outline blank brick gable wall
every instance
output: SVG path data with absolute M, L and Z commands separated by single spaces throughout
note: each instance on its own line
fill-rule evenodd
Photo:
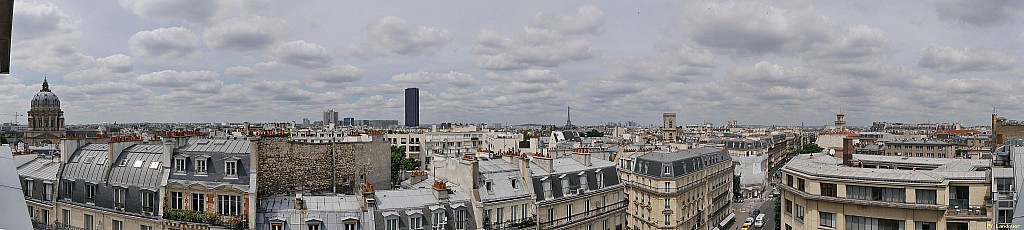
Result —
M 294 194 L 300 190 L 304 190 L 312 192 L 323 191 L 329 192 L 333 190 L 332 184 L 337 186 L 337 192 L 351 194 L 360 176 L 365 173 L 369 182 L 381 188 L 387 188 L 390 183 L 390 146 L 384 140 L 382 135 L 372 135 L 373 142 L 358 142 L 327 144 L 293 143 L 288 141 L 287 137 L 266 137 L 259 140 L 256 147 L 258 170 L 258 196 L 263 197 L 275 195 Z

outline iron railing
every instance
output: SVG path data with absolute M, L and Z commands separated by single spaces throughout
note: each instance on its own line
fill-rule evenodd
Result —
M 589 210 L 585 210 L 582 212 L 572 215 L 539 223 L 539 229 L 555 229 L 567 226 L 573 224 L 585 222 L 592 218 L 604 216 L 607 214 L 617 212 L 624 212 L 629 200 L 623 199 L 621 201 L 604 206 Z

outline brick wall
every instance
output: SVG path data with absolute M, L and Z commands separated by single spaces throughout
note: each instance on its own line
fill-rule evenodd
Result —
M 372 135 L 373 142 L 315 144 L 305 143 L 292 143 L 285 137 L 266 137 L 257 141 L 256 148 L 258 171 L 258 196 L 262 197 L 283 194 L 293 194 L 300 190 L 304 190 L 313 192 L 322 191 L 329 192 L 336 188 L 338 193 L 352 194 L 359 180 L 359 176 L 365 174 L 369 182 L 374 184 L 376 188 L 387 188 L 390 183 L 390 147 L 381 135 Z

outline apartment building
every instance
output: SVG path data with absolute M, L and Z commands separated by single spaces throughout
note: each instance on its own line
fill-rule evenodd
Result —
M 866 155 L 855 155 L 850 147 L 837 158 L 822 154 L 796 156 L 781 169 L 783 180 L 778 186 L 781 192 L 781 222 L 782 229 L 940 229 L 960 230 L 973 229 L 989 229 L 988 224 L 992 223 L 992 210 L 988 195 L 991 191 L 991 183 L 988 175 L 991 167 L 990 160 L 980 160 Z M 845 145 L 852 145 L 852 140 L 847 139 Z
M 935 158 L 952 158 L 956 157 L 955 152 L 955 146 L 950 143 L 933 139 L 925 139 L 899 139 L 887 142 L 886 142 L 884 147 L 885 155 L 890 156 L 922 157 Z
M 165 140 L 164 144 L 174 148 L 167 148 L 171 157 L 171 172 L 167 178 L 164 195 L 170 203 L 164 205 L 164 223 L 169 228 L 183 230 L 196 230 L 207 229 L 212 225 L 216 227 L 238 227 L 254 229 L 256 224 L 249 217 L 256 217 L 256 208 L 252 206 L 256 201 L 256 159 L 252 142 L 245 138 L 207 139 L 196 139 L 177 138 Z M 217 214 L 204 221 L 190 220 L 190 216 L 209 213 Z
M 733 180 L 733 164 L 729 154 L 721 149 L 706 147 L 669 152 L 651 152 L 621 160 L 620 172 L 625 188 L 625 194 L 630 201 L 627 210 L 627 229 L 705 229 L 724 228 L 721 223 L 732 217 L 731 199 Z
M 531 156 L 519 155 L 513 159 L 520 164 L 528 164 L 537 214 L 538 229 L 623 229 L 627 201 L 622 194 L 623 189 L 614 162 L 591 157 L 591 153 L 578 151 L 567 154 L 553 156 L 542 152 Z

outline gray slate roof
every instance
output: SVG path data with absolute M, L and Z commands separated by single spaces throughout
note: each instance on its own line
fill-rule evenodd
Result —
M 30 178 L 38 180 L 43 180 L 56 181 L 57 177 L 57 173 L 60 166 L 59 162 L 42 158 L 36 158 L 22 165 L 17 168 L 19 175 L 23 177 Z

